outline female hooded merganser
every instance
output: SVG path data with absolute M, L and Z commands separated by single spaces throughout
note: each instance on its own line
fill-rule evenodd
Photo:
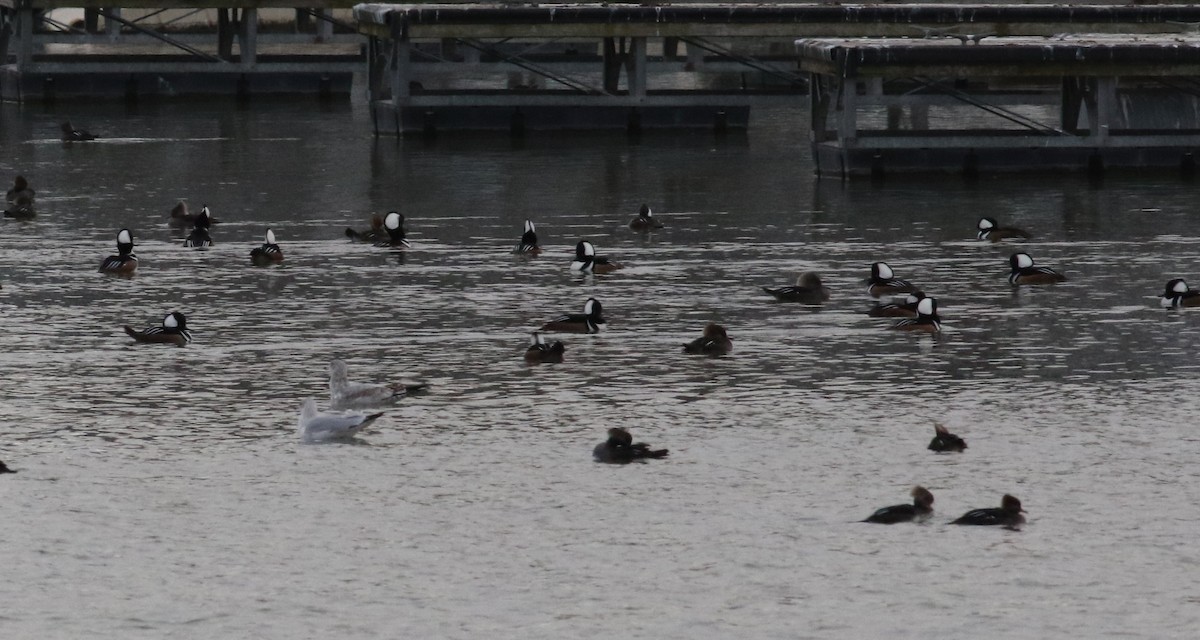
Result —
M 1007 239 L 1021 238 L 1024 239 L 1029 239 L 1033 236 L 1023 230 L 1017 228 L 1007 227 L 1000 227 L 994 218 L 986 217 L 979 220 L 977 226 L 978 232 L 976 237 L 980 240 L 987 240 L 995 243 Z
M 531 363 L 561 363 L 563 360 L 563 356 L 565 348 L 561 341 L 556 341 L 551 344 L 547 344 L 539 332 L 533 332 L 531 335 L 531 343 L 525 352 L 524 357 L 525 361 Z
M 0 474 L 7 473 L 17 473 L 17 471 L 9 468 L 3 461 L 0 461 Z
M 336 358 L 329 365 L 330 379 L 329 384 L 332 409 L 366 408 L 396 401 L 409 393 L 413 393 L 423 389 L 427 386 L 422 383 L 408 384 L 404 383 L 374 384 L 349 382 L 347 375 L 347 367 L 345 362 Z
M 13 187 L 6 192 L 6 207 L 4 213 L 5 217 L 20 219 L 26 219 L 34 217 L 35 213 L 34 207 L 35 191 L 29 186 L 25 177 L 19 175 L 15 177 Z
M 916 520 L 921 522 L 931 516 L 933 512 L 932 505 L 934 501 L 934 497 L 928 490 L 921 486 L 915 486 L 910 493 L 914 500 L 913 504 L 903 504 L 890 506 L 879 509 L 862 521 L 871 523 L 892 524 Z
M 343 440 L 349 440 L 384 414 L 382 413 L 367 414 L 351 412 L 337 414 L 318 412 L 314 398 L 308 398 L 302 405 L 297 423 L 299 436 L 303 442 L 321 442 Z
M 524 232 L 519 243 L 513 251 L 513 253 L 534 256 L 536 256 L 541 253 L 541 249 L 539 245 L 534 223 L 530 220 L 526 220 L 524 224 Z
M 370 222 L 370 229 L 360 232 L 348 227 L 345 230 L 345 234 L 351 241 L 355 242 L 374 243 L 380 241 L 385 237 L 384 226 L 384 217 L 376 214 L 371 217 Z
M 732 340 L 728 337 L 725 327 L 710 322 L 705 328 L 701 337 L 682 345 L 685 352 L 693 354 L 720 355 L 730 353 L 733 347 Z
M 871 265 L 871 276 L 867 280 L 869 294 L 876 298 L 887 295 L 914 293 L 920 290 L 908 281 L 895 278 L 893 270 L 885 262 L 876 262 Z
M 194 225 L 197 218 L 202 214 L 207 216 L 210 224 L 217 224 L 222 221 L 213 216 L 206 205 L 202 207 L 201 213 L 191 214 L 187 205 L 184 201 L 180 201 L 171 209 L 170 218 L 171 222 L 180 226 Z
M 165 317 L 160 327 L 150 327 L 142 331 L 137 331 L 127 325 L 123 328 L 127 334 L 138 342 L 153 343 L 167 343 L 182 347 L 191 342 L 193 337 L 187 328 L 185 315 L 179 312 L 173 312 Z
M 1002 497 L 1002 506 L 998 508 L 990 508 L 976 509 L 968 512 L 949 524 L 993 526 L 997 525 L 1016 530 L 1025 522 L 1025 517 L 1021 514 L 1026 513 L 1022 508 L 1020 500 L 1013 496 L 1007 494 Z
M 1011 272 L 1008 279 L 1012 285 L 1033 284 L 1051 284 L 1066 281 L 1065 276 L 1047 267 L 1035 267 L 1033 259 L 1027 253 L 1014 253 L 1010 257 Z
M 204 206 L 199 214 L 196 215 L 193 224 L 193 229 L 184 242 L 184 247 L 204 249 L 213 245 L 209 230 L 211 222 L 208 207 Z
M 625 428 L 609 428 L 607 440 L 597 445 L 593 451 L 593 455 L 597 462 L 624 464 L 637 460 L 667 457 L 668 449 L 651 450 L 646 443 L 633 443 L 631 435 Z
M 927 296 L 922 292 L 918 291 L 907 295 L 904 301 L 899 303 L 896 302 L 884 304 L 877 304 L 867 311 L 870 317 L 890 317 L 913 318 L 918 317 L 917 307 L 919 302 Z
M 638 214 L 629 224 L 630 229 L 641 231 L 645 231 L 663 228 L 663 223 L 653 217 L 651 209 L 646 204 L 642 204 Z
M 62 135 L 62 141 L 66 142 L 89 141 L 95 140 L 98 137 L 84 129 L 75 129 L 69 121 L 61 123 L 60 127 Z
M 1163 296 L 1160 299 L 1161 306 L 1165 308 L 1174 308 L 1200 306 L 1200 291 L 1195 291 L 1191 290 L 1183 279 L 1174 279 L 1167 282 Z
M 949 432 L 943 425 L 935 423 L 935 436 L 929 444 L 928 449 L 937 452 L 961 452 L 967 448 L 967 445 L 962 438 Z
M 379 247 L 389 247 L 408 248 L 412 245 L 406 240 L 404 226 L 404 216 L 398 212 L 392 211 L 385 215 L 383 229 L 386 234 L 387 238 L 382 238 L 375 245 Z
M 787 286 L 776 288 L 761 287 L 763 291 L 773 296 L 779 301 L 788 302 L 796 302 L 817 305 L 829 300 L 830 296 L 829 289 L 823 285 L 818 274 L 811 272 L 804 272 L 799 275 L 794 286 Z
M 622 264 L 610 262 L 607 257 L 597 256 L 593 244 L 587 241 L 580 241 L 576 247 L 576 256 L 570 267 L 571 272 L 584 273 L 593 273 L 602 274 L 611 272 L 622 268 Z
M 99 268 L 100 272 L 128 275 L 133 273 L 138 265 L 138 258 L 133 252 L 133 243 L 130 231 L 122 228 L 117 235 L 117 247 L 118 255 L 110 256 L 103 261 Z
M 279 246 L 275 243 L 275 237 L 272 230 L 268 228 L 265 234 L 265 241 L 262 246 L 252 249 L 250 255 L 252 263 L 257 266 L 266 266 L 283 262 L 284 258 L 282 251 Z
M 602 317 L 602 306 L 595 298 L 589 298 L 585 303 L 582 314 L 567 314 L 548 322 L 542 327 L 540 331 L 566 332 L 596 334 L 600 332 L 605 321 Z
M 918 301 L 916 308 L 918 317 L 901 320 L 890 328 L 894 330 L 907 331 L 921 331 L 931 333 L 940 332 L 940 317 L 937 313 L 937 307 L 936 298 L 926 297 Z

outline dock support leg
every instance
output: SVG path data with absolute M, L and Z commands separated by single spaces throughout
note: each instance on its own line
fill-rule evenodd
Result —
M 218 8 L 218 37 L 217 56 L 224 60 L 229 60 L 232 58 L 233 38 L 233 28 L 235 21 L 231 16 L 231 11 L 236 11 L 228 8 Z
M 119 39 L 121 31 L 121 24 L 116 20 L 111 20 L 106 17 L 105 22 L 105 32 L 110 40 L 115 40 Z M 121 7 L 110 7 L 105 10 L 107 14 L 117 18 L 121 17 Z
M 329 9 L 319 9 L 316 24 L 316 42 L 326 42 L 332 40 L 333 34 L 332 11 Z
M 29 8 L 23 8 L 17 11 L 17 63 L 19 68 L 32 62 L 33 56 L 33 23 L 34 17 L 33 10 Z
M 838 137 L 843 146 L 855 143 L 857 128 L 857 82 L 851 78 L 845 78 L 840 81 L 838 104 L 840 112 L 838 119 Z
M 1099 128 L 1095 133 L 1100 141 L 1106 142 L 1111 130 L 1116 128 L 1116 97 L 1117 77 L 1099 77 L 1096 83 L 1096 109 Z
M 686 55 L 685 70 L 694 71 L 703 65 L 704 59 L 704 50 L 690 43 L 686 44 Z
M 256 62 L 257 29 L 258 25 L 257 9 L 251 8 L 242 9 L 240 22 L 239 41 L 239 56 L 243 67 L 249 68 L 255 66 Z
M 405 36 L 400 36 L 392 39 L 392 98 L 398 109 L 401 100 L 410 97 L 411 67 L 411 41 Z
M 0 65 L 7 64 L 8 56 L 8 48 L 10 43 L 12 32 L 12 27 L 11 20 L 6 13 L 0 13 Z
M 641 98 L 646 96 L 647 58 L 647 39 L 643 37 L 633 37 L 631 41 L 631 47 L 626 60 L 627 82 L 629 93 L 632 96 Z
M 624 48 L 624 38 L 620 38 L 620 46 L 618 50 L 618 40 L 613 37 L 604 37 L 603 42 L 603 88 L 606 93 L 615 94 L 619 89 L 620 72 L 625 55 Z

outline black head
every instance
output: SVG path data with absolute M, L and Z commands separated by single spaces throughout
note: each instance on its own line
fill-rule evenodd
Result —
M 211 225 L 210 212 L 208 206 L 204 205 L 199 213 L 197 214 L 193 224 L 195 229 L 209 229 Z
M 1187 293 L 1189 290 L 1188 286 L 1183 279 L 1173 279 L 1168 281 L 1165 288 L 1164 297 L 1170 298 Z
M 894 278 L 894 272 L 886 262 L 876 262 L 871 265 L 871 279 L 877 281 L 886 281 Z
M 916 310 L 920 318 L 921 317 L 937 317 L 937 303 L 936 299 L 929 297 L 923 297 L 917 304 Z
M 22 191 L 28 189 L 28 184 L 26 178 L 23 176 L 19 175 L 14 178 L 14 191 Z
M 405 233 L 403 225 L 404 219 L 403 215 L 396 211 L 392 211 L 387 214 L 384 219 L 384 228 L 393 242 L 399 242 L 405 240 Z
M 1034 262 L 1032 258 L 1028 254 L 1019 252 L 1011 255 L 1009 259 L 1010 265 L 1013 271 L 1016 271 L 1028 268 L 1033 266 Z
M 639 210 L 639 217 L 648 219 L 652 217 L 652 212 L 648 205 L 643 203 Z
M 575 260 L 581 262 L 588 260 L 587 251 L 587 247 L 591 244 L 584 240 L 582 240 L 577 243 L 575 250 Z
M 123 256 L 128 255 L 133 251 L 133 244 L 131 232 L 127 229 L 121 229 L 118 234 L 117 239 L 117 245 L 118 253 Z
M 988 217 L 984 217 L 977 223 L 977 229 L 981 232 L 990 231 L 998 227 L 998 222 L 994 218 Z
M 524 231 L 521 240 L 522 244 L 533 246 L 537 245 L 538 241 L 534 223 L 529 220 L 525 220 Z
M 594 298 L 590 298 L 585 302 L 584 309 L 584 314 L 592 318 L 600 318 L 602 314 L 602 307 L 598 300 Z
M 163 328 L 172 331 L 181 331 L 187 329 L 186 318 L 181 312 L 172 312 L 163 319 Z
M 608 443 L 613 445 L 624 446 L 632 446 L 633 441 L 631 435 L 626 429 L 618 427 L 608 429 Z
M 932 493 L 922 486 L 917 486 L 912 489 L 911 494 L 914 500 L 914 505 L 928 509 L 932 508 L 934 501 Z
M 1001 507 L 1004 511 L 1014 513 L 1024 513 L 1020 500 L 1009 494 L 1005 494 L 1002 499 L 1002 503 Z
M 61 131 L 65 134 L 69 134 L 75 131 L 70 121 L 64 121 L 60 126 Z

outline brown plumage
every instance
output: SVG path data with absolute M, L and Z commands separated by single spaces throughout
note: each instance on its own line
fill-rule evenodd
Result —
M 731 338 L 728 337 L 726 330 L 723 326 L 710 322 L 705 328 L 702 336 L 688 343 L 682 344 L 685 352 L 694 354 L 721 355 L 731 352 L 733 347 Z

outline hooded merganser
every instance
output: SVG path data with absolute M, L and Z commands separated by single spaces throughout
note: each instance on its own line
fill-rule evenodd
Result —
M 99 268 L 100 272 L 128 275 L 133 274 L 138 265 L 138 258 L 133 252 L 134 247 L 130 231 L 122 228 L 117 235 L 117 247 L 118 255 L 110 256 L 103 260 Z
M 332 409 L 364 408 L 377 406 L 398 400 L 407 394 L 423 390 L 427 385 L 423 383 L 408 384 L 404 383 L 376 384 L 349 382 L 347 375 L 347 367 L 345 362 L 339 359 L 334 359 L 329 366 L 330 379 L 329 386 Z
M 95 140 L 98 137 L 84 129 L 75 129 L 69 121 L 61 123 L 60 127 L 62 136 L 62 141 L 66 142 L 89 141 Z
M 198 213 L 194 214 L 190 213 L 187 204 L 180 200 L 172 209 L 170 213 L 170 221 L 180 226 L 194 225 L 195 221 L 202 214 Z M 211 214 L 206 205 L 202 209 L 202 213 L 208 217 L 210 224 L 217 224 L 222 221 Z
M 377 214 L 371 217 L 370 222 L 370 229 L 360 232 L 348 227 L 345 230 L 345 234 L 351 241 L 355 242 L 374 243 L 383 239 L 386 235 L 384 228 L 384 217 Z
M 885 262 L 876 262 L 871 265 L 871 276 L 867 280 L 869 294 L 876 298 L 887 295 L 914 293 L 920 290 L 908 281 L 895 278 L 893 270 Z
M 531 335 L 531 343 L 524 354 L 524 359 L 530 363 L 561 363 L 563 360 L 563 356 L 565 348 L 561 341 L 556 341 L 551 344 L 547 344 L 539 332 L 533 332 Z
M 1025 521 L 1025 517 L 1021 514 L 1026 513 L 1022 508 L 1020 500 L 1013 496 L 1007 494 L 1002 497 L 1002 506 L 998 508 L 990 508 L 976 509 L 968 512 L 949 524 L 989 526 L 1003 526 L 1010 529 L 1018 529 Z
M 862 522 L 890 524 L 913 521 L 913 520 L 922 521 L 931 516 L 933 512 L 932 505 L 934 501 L 934 497 L 928 490 L 921 486 L 915 486 L 910 493 L 914 500 L 912 504 L 905 504 L 895 505 L 878 509 Z
M 262 246 L 252 249 L 250 255 L 252 263 L 257 266 L 266 266 L 283 262 L 284 258 L 282 251 L 275 241 L 275 237 L 272 230 L 268 228 L 265 234 L 265 241 Z
M 1160 299 L 1160 305 L 1165 308 L 1174 308 L 1200 306 L 1200 291 L 1195 291 L 1191 290 L 1183 279 L 1174 279 L 1167 282 L 1163 296 Z
M 646 443 L 633 443 L 631 434 L 625 429 L 617 427 L 608 429 L 608 439 L 594 447 L 593 455 L 597 462 L 624 464 L 637 460 L 667 457 L 668 449 L 651 450 Z
M 903 319 L 889 328 L 894 330 L 907 331 L 921 331 L 931 333 L 940 332 L 940 317 L 937 313 L 937 306 L 936 299 L 929 297 L 924 297 L 918 301 L 916 306 L 917 318 Z
M 779 301 L 818 305 L 830 299 L 829 289 L 823 285 L 818 274 L 811 272 L 804 272 L 799 275 L 794 286 L 787 286 L 776 288 L 761 287 L 763 291 L 773 296 Z
M 542 251 L 539 245 L 534 223 L 530 220 L 526 220 L 524 224 L 524 232 L 519 243 L 513 251 L 513 253 L 533 256 L 537 256 Z
M 978 232 L 976 237 L 980 240 L 988 240 L 994 243 L 1007 239 L 1021 238 L 1024 239 L 1029 239 L 1033 236 L 1023 230 L 1017 228 L 1007 227 L 1000 227 L 994 218 L 986 217 L 979 220 L 977 226 Z
M 186 325 L 186 317 L 181 312 L 173 312 L 165 317 L 160 327 L 150 327 L 142 331 L 137 331 L 127 325 L 123 328 L 127 334 L 138 342 L 153 343 L 167 343 L 182 347 L 192 341 L 192 336 Z
M 889 317 L 912 318 L 918 317 L 917 306 L 920 301 L 927 296 L 922 292 L 918 291 L 907 295 L 903 302 L 896 302 L 884 304 L 877 304 L 867 311 L 870 317 Z
M 6 205 L 4 213 L 5 217 L 20 219 L 28 219 L 35 216 L 34 204 L 35 192 L 29 185 L 25 177 L 19 175 L 15 177 L 13 187 L 6 192 Z
M 728 337 L 725 327 L 710 322 L 704 329 L 702 337 L 682 345 L 685 352 L 693 354 L 720 355 L 729 353 L 733 349 L 732 340 Z
M 376 244 L 377 247 L 387 247 L 408 248 L 412 246 L 406 239 L 406 234 L 404 228 L 404 216 L 398 212 L 393 211 L 386 214 L 384 218 L 383 230 L 387 237 L 381 237 Z
M 935 423 L 935 436 L 929 444 L 928 449 L 937 452 L 961 452 L 967 448 L 967 445 L 962 438 L 949 432 L 943 425 Z
M 582 314 L 567 314 L 548 322 L 542 326 L 541 331 L 566 332 L 595 334 L 600 332 L 605 321 L 602 316 L 602 306 L 595 298 L 589 298 L 585 303 Z
M 623 268 L 622 264 L 611 262 L 607 257 L 597 256 L 593 244 L 587 241 L 580 241 L 576 247 L 576 256 L 570 267 L 571 272 L 604 274 Z
M 191 248 L 205 249 L 213 245 L 209 230 L 211 223 L 209 207 L 204 206 L 200 212 L 196 214 L 193 224 L 193 228 L 191 232 L 185 240 L 184 247 Z
M 297 425 L 301 440 L 305 442 L 319 442 L 351 439 L 360 431 L 385 414 L 381 413 L 365 414 L 357 412 L 335 413 L 318 412 L 314 398 L 307 398 L 301 408 Z
M 9 468 L 3 461 L 0 461 L 0 474 L 7 473 L 17 473 L 17 471 Z
M 1011 272 L 1008 279 L 1012 285 L 1033 284 L 1051 284 L 1066 281 L 1065 276 L 1047 267 L 1035 267 L 1033 259 L 1027 253 L 1014 253 L 1010 257 Z
M 663 228 L 663 223 L 653 217 L 651 209 L 646 204 L 642 204 L 638 214 L 629 224 L 630 229 L 641 231 L 645 231 Z

